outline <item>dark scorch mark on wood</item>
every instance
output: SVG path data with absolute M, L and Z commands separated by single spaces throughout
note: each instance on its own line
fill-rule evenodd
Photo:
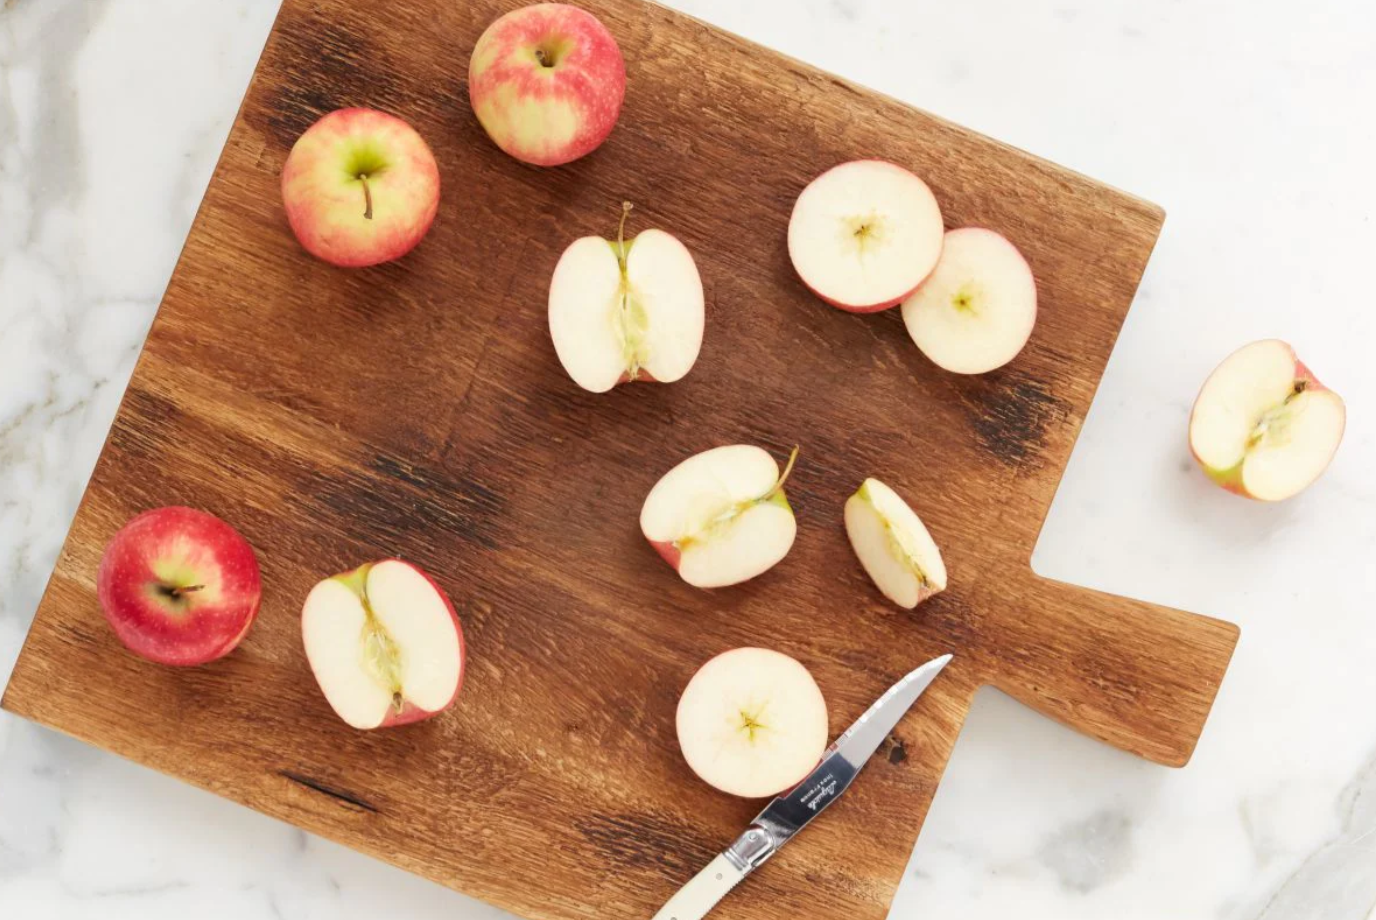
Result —
M 713 847 L 686 835 L 690 832 L 681 822 L 671 822 L 648 815 L 618 814 L 614 815 L 595 815 L 576 824 L 577 829 L 611 864 L 639 868 L 662 867 L 679 874 L 694 872 L 714 856 Z
M 1068 407 L 1063 401 L 1051 394 L 1044 384 L 1027 378 L 1014 377 L 989 381 L 989 386 L 975 401 L 977 411 L 972 421 L 974 431 L 981 445 L 1002 462 L 1013 467 L 1019 467 L 1030 462 L 1036 463 L 1049 428 L 1063 420 L 1068 415 Z
M 294 772 L 286 770 L 279 770 L 278 775 L 299 785 L 330 797 L 347 805 L 365 812 L 376 814 L 379 810 L 375 805 L 356 795 Z
M 901 739 L 896 736 L 891 736 L 890 740 L 892 746 L 888 753 L 888 762 L 892 765 L 897 765 L 903 763 L 908 757 L 905 744 Z

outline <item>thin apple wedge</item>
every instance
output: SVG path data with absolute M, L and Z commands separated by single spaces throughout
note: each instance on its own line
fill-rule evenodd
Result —
M 1342 398 L 1319 382 L 1286 342 L 1272 339 L 1250 343 L 1226 358 L 1206 380 L 1194 404 L 1189 425 L 1190 448 L 1195 458 L 1213 480 L 1231 492 L 1263 501 L 1284 500 L 1304 490 L 1324 472 L 1340 444 L 1345 429 L 1345 406 Z
M 720 654 L 703 665 L 685 688 L 677 707 L 676 728 L 681 750 L 691 769 L 706 783 L 729 794 L 747 798 L 772 796 L 800 782 L 822 757 L 828 741 L 828 716 L 826 703 L 814 679 L 802 664 L 778 652 L 757 648 L 740 648 Z
M 884 595 L 900 607 L 911 609 L 946 587 L 947 574 L 939 549 L 919 517 L 905 501 L 888 486 L 876 479 L 868 478 L 846 502 L 844 516 L 847 533 L 857 557 L 875 584 Z
M 640 523 L 644 536 L 689 585 L 706 588 L 729 586 L 753 578 L 777 564 L 788 553 L 796 535 L 796 520 L 782 488 L 798 455 L 796 447 L 782 476 L 774 459 L 763 449 L 745 444 L 715 448 L 690 457 L 666 473 L 650 491 L 641 510 Z

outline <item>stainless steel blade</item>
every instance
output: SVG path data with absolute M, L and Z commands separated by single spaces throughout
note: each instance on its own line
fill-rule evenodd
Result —
M 726 852 L 727 859 L 746 874 L 764 862 L 843 793 L 901 719 L 951 659 L 949 654 L 926 663 L 906 676 L 888 690 L 832 744 L 817 767 L 795 788 L 770 802 L 748 829 Z

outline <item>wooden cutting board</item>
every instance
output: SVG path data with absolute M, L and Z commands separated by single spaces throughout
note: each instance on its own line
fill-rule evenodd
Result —
M 1238 636 L 1232 625 L 1038 578 L 1027 565 L 1035 539 L 1163 219 L 1160 209 L 684 17 L 638 0 L 585 0 L 624 48 L 631 82 L 621 122 L 601 151 L 564 169 L 527 168 L 498 152 L 467 106 L 467 57 L 482 29 L 516 0 L 407 0 L 377 7 L 343 0 L 286 0 L 246 97 L 6 693 L 5 708 L 531 918 L 645 918 L 743 828 L 760 805 L 717 794 L 693 778 L 676 749 L 676 696 L 702 661 L 736 645 L 766 645 L 797 657 L 815 673 L 838 733 L 906 670 L 945 651 L 957 656 L 843 801 L 721 907 L 723 918 L 883 918 L 976 688 L 990 683 L 1049 716 L 1115 746 L 1176 767 L 1188 761 Z M 1029 348 L 1005 370 L 973 379 L 940 372 L 909 342 L 897 311 L 862 318 L 823 306 L 798 281 L 786 256 L 785 227 L 795 195 L 825 167 L 866 155 L 910 166 L 933 186 L 949 226 L 980 224 L 1006 233 L 1031 261 L 1042 308 Z M 310 676 L 298 632 L 299 604 L 317 579 L 394 553 L 419 562 L 452 594 L 469 639 L 469 676 L 455 711 L 419 726 L 362 734 L 335 719 Z M 547 283 L 560 251 L 578 235 L 613 233 L 623 198 L 636 202 L 632 231 L 655 225 L 677 234 L 697 257 L 709 300 L 705 348 L 693 373 L 674 386 L 632 385 L 599 397 L 577 390 L 557 364 L 544 319 Z M 104 542 L 136 511 L 171 503 L 203 507 L 236 525 L 258 549 L 265 582 L 263 614 L 242 647 L 227 659 L 190 671 L 154 666 L 125 653 L 99 615 L 93 579 Z M 293 140 L 321 113 L 366 104 L 403 115 L 433 144 L 445 193 L 431 236 L 401 262 L 366 271 L 339 270 L 305 256 L 285 225 L 277 177 Z M 691 452 L 735 441 L 803 451 L 789 489 L 801 532 L 790 557 L 766 575 L 737 588 L 705 593 L 682 584 L 638 535 L 638 506 L 657 477 Z M 913 613 L 886 605 L 853 558 L 840 523 L 843 500 L 870 474 L 912 499 L 946 553 L 951 588 Z

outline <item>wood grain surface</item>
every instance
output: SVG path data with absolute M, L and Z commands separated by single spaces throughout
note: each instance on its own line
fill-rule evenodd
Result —
M 645 918 L 743 828 L 760 805 L 717 794 L 693 778 L 677 750 L 673 716 L 677 695 L 702 661 L 732 646 L 767 645 L 797 657 L 815 673 L 839 732 L 903 672 L 947 650 L 957 656 L 842 802 L 721 905 L 723 918 L 883 918 L 976 688 L 989 683 L 1076 729 L 1167 765 L 1188 761 L 1238 636 L 1230 624 L 1038 579 L 1027 565 L 1034 542 L 1162 221 L 1160 209 L 669 11 L 633 0 L 586 0 L 626 51 L 630 84 L 621 122 L 602 150 L 564 169 L 527 168 L 498 152 L 466 104 L 467 55 L 484 26 L 519 0 L 398 0 L 380 21 L 373 6 L 341 0 L 287 0 L 246 97 L 3 701 L 13 711 L 531 918 Z M 1039 281 L 1041 315 L 1028 349 L 1006 369 L 975 379 L 941 373 L 910 344 L 897 311 L 863 318 L 828 308 L 807 293 L 788 264 L 784 232 L 794 197 L 822 169 L 866 155 L 910 166 L 933 186 L 949 226 L 986 225 L 1007 234 L 1027 256 Z M 405 729 L 358 734 L 334 717 L 310 676 L 298 632 L 300 602 L 318 579 L 391 554 L 417 561 L 451 593 L 469 638 L 469 675 L 456 709 Z M 636 202 L 631 231 L 657 226 L 678 235 L 696 256 L 708 295 L 708 331 L 697 368 L 675 386 L 632 385 L 599 397 L 578 390 L 559 368 L 547 331 L 544 298 L 559 252 L 578 235 L 613 235 L 623 198 Z M 125 653 L 98 613 L 93 580 L 103 544 L 136 511 L 167 504 L 200 506 L 234 524 L 258 549 L 265 583 L 263 614 L 242 647 L 227 659 L 190 671 L 154 666 Z M 433 145 L 445 192 L 431 236 L 401 262 L 363 271 L 338 270 L 308 257 L 293 240 L 279 204 L 278 175 L 292 142 L 320 114 L 349 104 L 383 108 L 407 118 Z M 689 453 L 735 441 L 803 452 L 788 489 L 801 529 L 791 556 L 767 574 L 741 587 L 706 593 L 684 585 L 638 535 L 638 506 L 657 477 Z M 913 613 L 887 606 L 854 560 L 841 527 L 842 501 L 870 474 L 911 499 L 946 552 L 951 588 Z

